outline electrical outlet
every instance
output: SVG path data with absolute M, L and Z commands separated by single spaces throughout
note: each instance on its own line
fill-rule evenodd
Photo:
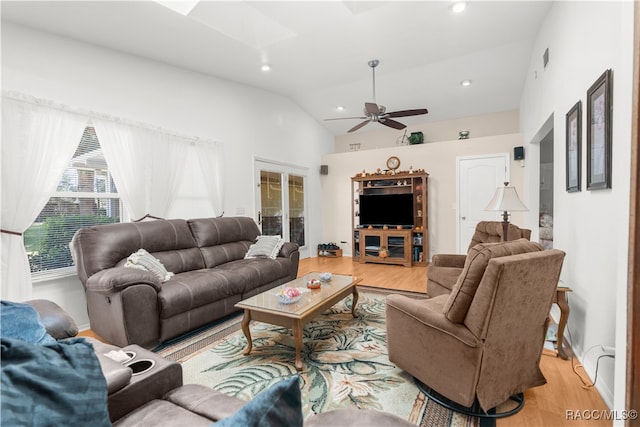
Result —
M 615 348 L 611 346 L 608 346 L 602 345 L 601 348 L 603 355 L 611 356 L 615 356 Z

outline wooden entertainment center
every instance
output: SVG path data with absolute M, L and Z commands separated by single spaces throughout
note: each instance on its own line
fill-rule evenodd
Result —
M 429 258 L 428 219 L 428 173 L 421 170 L 390 173 L 359 174 L 351 178 L 352 184 L 352 202 L 353 258 L 363 263 L 368 262 L 409 266 L 415 265 L 426 266 Z M 361 196 L 410 195 L 412 202 L 412 206 L 403 209 L 412 209 L 412 220 L 403 222 L 399 218 L 394 224 L 394 218 L 389 218 L 389 224 L 377 224 L 373 225 L 361 224 L 360 219 L 360 204 Z M 379 199 L 384 202 L 384 196 Z

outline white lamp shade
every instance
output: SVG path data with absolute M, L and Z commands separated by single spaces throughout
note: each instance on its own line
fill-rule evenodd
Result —
M 484 210 L 491 211 L 528 211 L 528 208 L 523 204 L 519 198 L 515 187 L 504 185 L 506 186 L 497 188 L 495 193 L 492 199 Z

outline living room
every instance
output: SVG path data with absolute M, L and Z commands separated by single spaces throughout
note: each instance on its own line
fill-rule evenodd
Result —
M 322 242 L 350 242 L 349 178 L 362 171 L 384 168 L 387 157 L 399 156 L 402 169 L 410 167 L 425 169 L 430 175 L 430 253 L 456 252 L 455 157 L 498 152 L 512 152 L 514 146 L 525 146 L 524 168 L 520 161 L 510 160 L 511 179 L 530 211 L 513 215 L 512 222 L 533 230 L 532 241 L 538 238 L 539 141 L 551 116 L 555 145 L 554 246 L 567 253 L 561 278 L 571 288 L 569 329 L 572 349 L 591 377 L 595 377 L 597 352 L 592 346 L 615 346 L 616 360 L 603 360 L 599 366 L 597 388 L 611 409 L 625 409 L 627 297 L 631 131 L 634 2 L 556 2 L 551 5 L 531 48 L 530 60 L 517 112 L 494 112 L 500 119 L 502 131 L 477 138 L 479 130 L 466 141 L 457 140 L 460 122 L 445 123 L 453 137 L 432 141 L 437 123 L 425 121 L 412 126 L 411 131 L 423 131 L 428 143 L 416 146 L 399 146 L 394 142 L 401 133 L 377 127 L 337 137 L 286 96 L 91 44 L 89 36 L 84 41 L 63 37 L 2 18 L 2 88 L 85 111 L 94 111 L 221 142 L 224 161 L 221 177 L 225 216 L 254 216 L 254 160 L 261 159 L 307 168 L 306 185 L 308 192 L 308 246 L 301 251 L 303 257 L 315 256 L 315 245 Z M 607 69 L 614 70 L 612 137 L 612 189 L 571 193 L 565 191 L 564 141 L 565 115 L 578 100 L 586 101 L 586 90 Z M 84 292 L 76 276 L 67 276 L 35 280 L 32 288 L 9 292 L 3 275 L 2 295 L 11 299 L 47 298 L 58 302 L 82 327 L 88 325 Z M 189 156 L 181 183 L 167 218 L 195 218 L 221 215 L 210 203 L 193 153 Z M 548 47 L 551 53 L 550 67 L 543 71 L 540 59 Z M 360 144 L 360 151 L 345 151 L 348 144 Z M 320 165 L 327 165 L 329 174 L 319 175 Z M 224 54 L 217 54 L 216 60 L 224 61 Z M 342 245 L 349 257 L 349 243 Z

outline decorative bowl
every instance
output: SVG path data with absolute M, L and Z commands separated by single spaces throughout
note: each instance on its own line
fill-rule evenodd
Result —
M 291 298 L 284 295 L 279 295 L 280 303 L 285 304 L 292 304 L 299 301 L 302 297 L 302 295 L 301 295 L 297 297 Z
M 296 288 L 287 287 L 282 289 L 281 289 L 278 295 L 280 302 L 284 304 L 290 304 L 294 303 L 298 301 L 302 298 L 302 292 Z
M 331 279 L 332 274 L 329 272 L 324 272 L 320 274 L 320 280 L 324 282 L 330 281 Z
M 307 288 L 312 289 L 316 289 L 320 288 L 321 284 L 322 283 L 318 280 L 316 279 L 312 279 L 307 282 Z

